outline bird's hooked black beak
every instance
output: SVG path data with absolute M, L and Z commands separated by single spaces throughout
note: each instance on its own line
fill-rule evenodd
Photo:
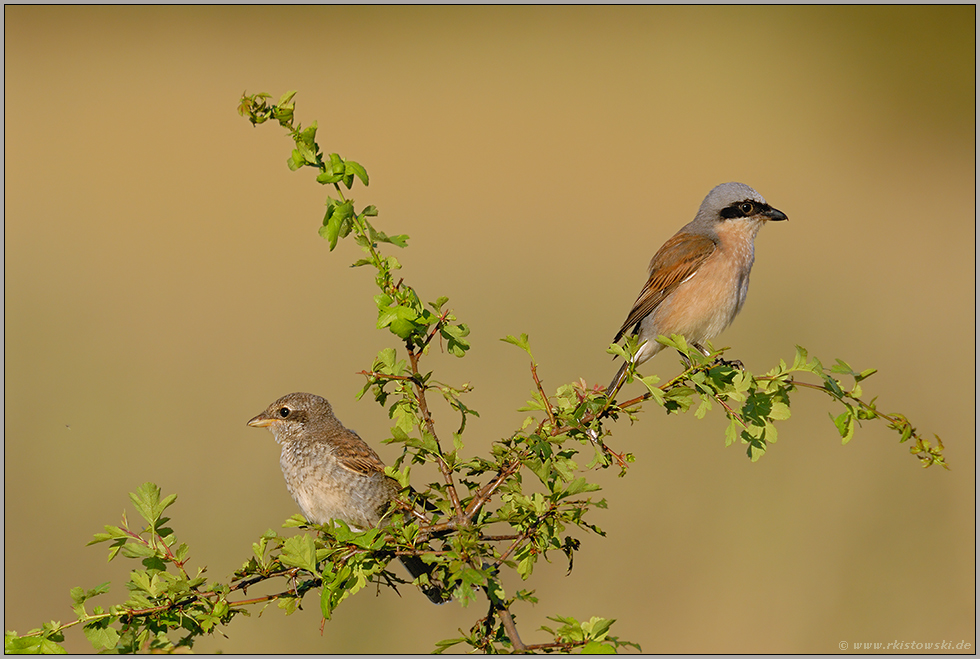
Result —
M 764 214 L 769 221 L 782 221 L 790 219 L 786 214 L 779 210 L 774 208 L 769 208 Z

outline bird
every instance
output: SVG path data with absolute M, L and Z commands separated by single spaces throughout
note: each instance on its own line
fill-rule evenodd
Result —
M 710 354 L 701 344 L 714 338 L 730 325 L 745 303 L 754 256 L 754 239 L 765 222 L 789 220 L 785 213 L 769 205 L 757 191 L 744 183 L 730 182 L 715 186 L 703 200 L 693 220 L 684 226 L 657 251 L 649 264 L 649 277 L 613 341 L 617 342 L 630 331 L 638 335 L 639 347 L 633 359 L 637 366 L 655 356 L 664 346 L 655 340 L 658 335 L 680 334 L 705 355 Z M 606 391 L 609 398 L 614 395 L 625 379 L 628 362 L 624 362 Z
M 384 474 L 384 464 L 375 451 L 354 432 L 348 429 L 337 419 L 329 402 L 324 398 L 314 394 L 298 392 L 283 396 L 247 422 L 248 427 L 268 427 L 281 449 L 280 464 L 288 491 L 306 519 L 314 524 L 323 524 L 331 520 L 342 520 L 353 530 L 361 531 L 378 526 L 391 501 L 402 489 L 398 481 Z M 431 568 L 417 556 L 399 556 L 401 561 L 414 578 L 431 573 Z M 444 590 L 436 585 L 422 586 L 423 593 L 433 602 L 441 604 L 449 599 Z

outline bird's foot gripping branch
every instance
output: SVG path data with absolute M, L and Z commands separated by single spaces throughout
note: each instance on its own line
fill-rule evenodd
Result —
M 142 561 L 127 585 L 131 597 L 124 604 L 87 611 L 88 601 L 108 591 L 108 585 L 71 591 L 78 620 L 64 624 L 53 622 L 23 635 L 7 631 L 5 647 L 8 652 L 60 651 L 66 628 L 81 625 L 96 650 L 124 651 L 180 649 L 230 623 L 239 614 L 274 601 L 288 614 L 298 609 L 308 593 L 319 591 L 320 614 L 325 622 L 345 599 L 370 585 L 396 588 L 408 579 L 387 567 L 395 557 L 422 560 L 428 568 L 413 576 L 415 585 L 447 593 L 462 606 L 480 605 L 473 625 L 461 635 L 434 642 L 437 652 L 461 645 L 483 652 L 607 652 L 639 646 L 610 635 L 612 620 L 596 617 L 583 621 L 558 614 L 547 618 L 558 624 L 537 629 L 538 639 L 520 634 L 513 609 L 538 602 L 534 590 L 505 590 L 503 575 L 512 572 L 522 581 L 531 580 L 538 559 L 561 555 L 571 569 L 582 534 L 605 534 L 592 520 L 594 509 L 608 506 L 589 474 L 615 464 L 624 476 L 634 456 L 609 447 L 610 425 L 623 415 L 632 420 L 645 404 L 676 414 L 694 408 L 699 419 L 718 406 L 729 420 L 724 443 L 743 443 L 751 460 L 758 460 L 776 438 L 776 423 L 790 417 L 790 396 L 800 390 L 824 393 L 838 406 L 830 419 L 845 444 L 862 422 L 880 420 L 896 431 L 923 465 L 945 464 L 941 441 L 928 442 L 899 414 L 884 414 L 863 397 L 862 384 L 875 370 L 856 371 L 839 359 L 829 370 L 799 347 L 791 365 L 783 362 L 762 376 L 718 359 L 724 351 L 697 350 L 680 335 L 655 339 L 685 356 L 680 373 L 666 381 L 635 373 L 636 337 L 608 348 L 627 362 L 621 383 L 643 382 L 645 394 L 616 401 L 617 391 L 579 381 L 547 392 L 526 335 L 503 338 L 528 353 L 532 394 L 523 410 L 530 414 L 510 436 L 494 441 L 487 455 L 466 454 L 463 436 L 475 411 L 464 402 L 469 386 L 443 383 L 422 366 L 434 344 L 458 358 L 467 354 L 469 327 L 457 319 L 442 296 L 427 304 L 396 272 L 401 266 L 382 246 L 406 247 L 407 235 L 388 235 L 372 225 L 377 208 L 358 205 L 347 195 L 356 183 L 369 184 L 367 170 L 358 163 L 320 150 L 316 123 L 305 129 L 295 122 L 292 92 L 272 105 L 267 94 L 243 96 L 238 111 L 255 125 L 274 120 L 287 130 L 295 145 L 286 164 L 294 170 L 310 167 L 329 192 L 320 233 L 332 249 L 350 236 L 364 253 L 353 265 L 375 270 L 377 327 L 393 334 L 397 347 L 384 348 L 362 373 L 366 381 L 358 397 L 370 393 L 393 421 L 389 442 L 403 449 L 393 467 L 374 466 L 394 481 L 382 520 L 368 519 L 365 530 L 356 530 L 342 520 L 319 525 L 295 515 L 287 524 L 315 531 L 287 537 L 267 530 L 229 582 L 206 582 L 202 571 L 188 572 L 189 549 L 178 543 L 163 514 L 176 495 L 162 498 L 156 485 L 144 484 L 131 500 L 147 524 L 141 528 L 109 526 L 94 541 L 111 543 L 110 559 L 118 554 Z M 431 396 L 442 397 L 458 415 L 448 430 L 432 414 Z M 439 478 L 428 484 L 410 483 L 410 466 L 433 462 Z M 247 592 L 260 584 L 278 584 L 270 595 Z

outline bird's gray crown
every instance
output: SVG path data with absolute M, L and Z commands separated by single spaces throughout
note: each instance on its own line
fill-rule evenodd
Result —
M 743 183 L 735 182 L 729 182 L 717 186 L 710 191 L 703 201 L 697 214 L 698 217 L 705 217 L 716 218 L 720 216 L 722 210 L 731 205 L 743 201 L 754 201 L 767 206 L 766 200 L 753 188 Z

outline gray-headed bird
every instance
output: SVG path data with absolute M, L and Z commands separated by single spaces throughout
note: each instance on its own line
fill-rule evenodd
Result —
M 656 355 L 664 346 L 655 340 L 658 335 L 679 334 L 703 353 L 708 354 L 702 343 L 714 338 L 730 325 L 745 303 L 754 256 L 754 240 L 759 230 L 766 222 L 788 220 L 787 215 L 769 205 L 761 195 L 748 185 L 733 182 L 718 185 L 706 196 L 693 220 L 684 226 L 660 248 L 651 261 L 648 280 L 615 338 L 614 343 L 630 331 L 638 334 L 639 347 L 633 360 L 639 365 Z M 627 367 L 625 362 L 607 388 L 607 395 L 613 396 L 624 380 Z

